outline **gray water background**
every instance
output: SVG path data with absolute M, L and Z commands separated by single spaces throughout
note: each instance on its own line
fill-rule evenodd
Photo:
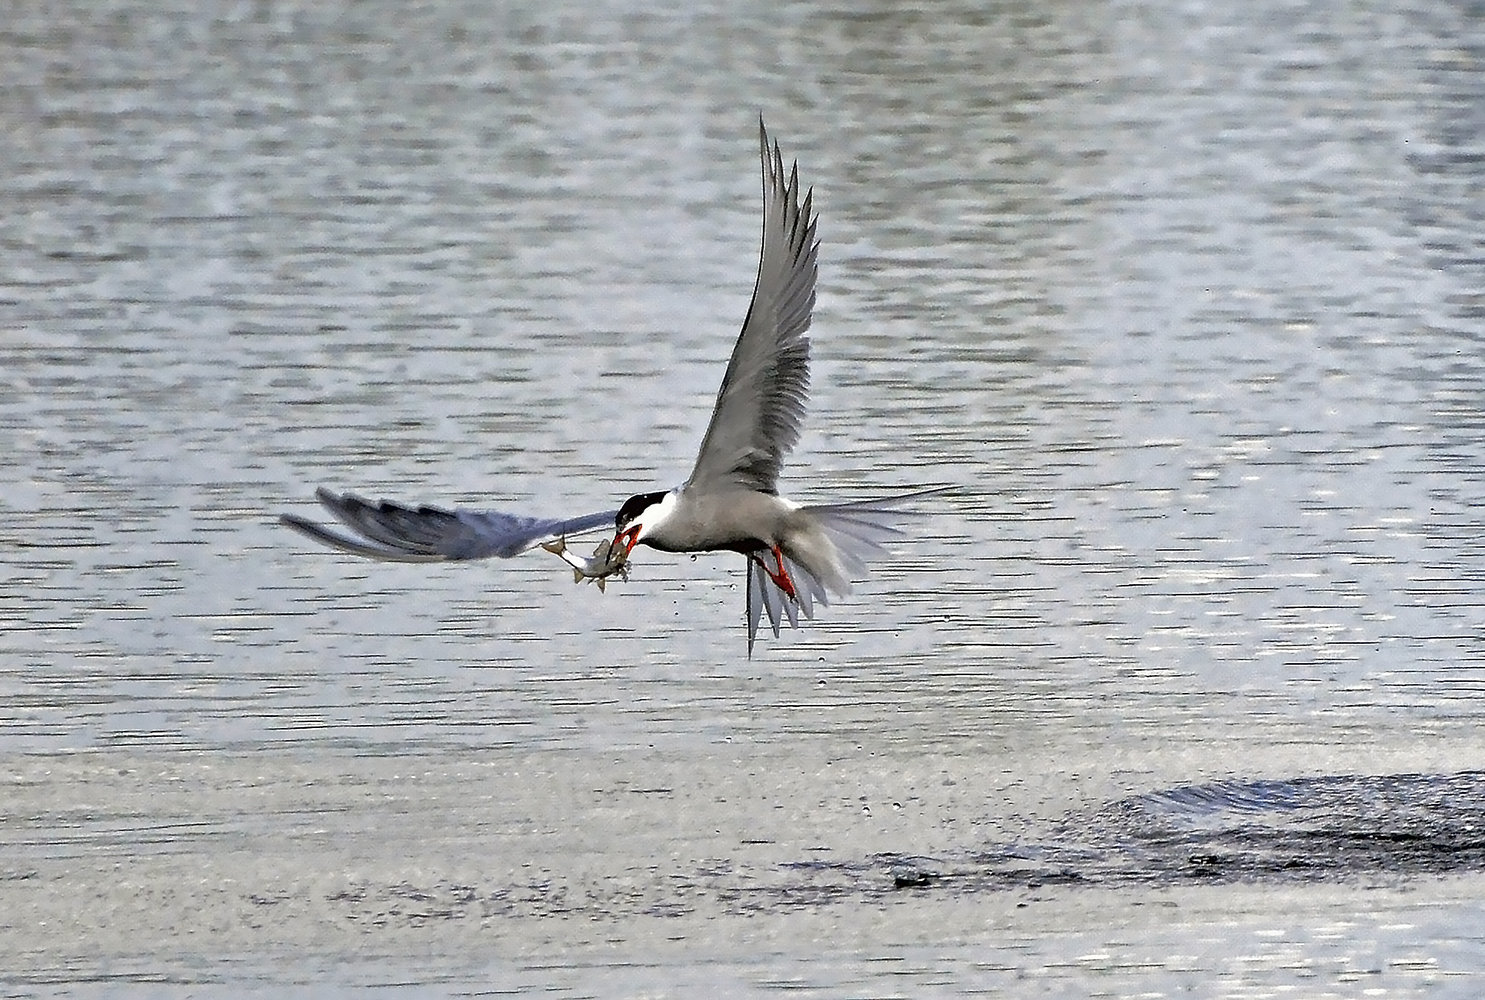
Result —
M 13 991 L 243 991 L 297 982 L 323 996 L 386 983 L 433 994 L 528 986 L 557 992 L 951 994 L 961 990 L 1252 995 L 1287 987 L 1429 996 L 1485 968 L 1479 876 L 1362 885 L 1063 892 L 776 908 L 754 915 L 679 906 L 653 886 L 714 863 L 764 878 L 827 847 L 844 857 L 968 850 L 1027 837 L 1071 808 L 1210 778 L 1444 771 L 1481 766 L 1485 254 L 1485 13 L 1477 3 L 805 5 L 120 3 L 15 6 L 0 29 L 0 767 L 10 784 L 0 821 L 4 978 Z M 549 556 L 456 567 L 389 567 L 315 550 L 274 522 L 283 509 L 310 514 L 315 484 L 404 499 L 575 514 L 684 479 L 751 287 L 758 227 L 757 112 L 815 188 L 823 248 L 811 412 L 784 489 L 808 501 L 935 481 L 961 484 L 854 596 L 745 659 L 739 559 L 643 556 L 628 584 L 580 590 Z M 414 887 L 542 885 L 556 874 L 600 898 L 631 878 L 640 904 L 420 919 L 384 905 L 380 924 L 346 909 Z

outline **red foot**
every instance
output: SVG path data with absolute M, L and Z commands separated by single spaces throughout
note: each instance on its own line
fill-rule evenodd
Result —
M 776 586 L 793 600 L 797 601 L 797 593 L 793 582 L 784 565 L 782 553 L 779 547 L 776 545 L 771 548 L 777 564 L 777 572 L 770 570 L 762 560 L 758 560 L 760 565 Z

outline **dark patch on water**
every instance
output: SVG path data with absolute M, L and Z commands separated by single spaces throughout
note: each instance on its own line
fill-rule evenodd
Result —
M 898 891 L 997 891 L 1095 885 L 1165 887 L 1183 884 L 1249 881 L 1294 882 L 1328 879 L 1393 879 L 1485 869 L 1485 772 L 1471 771 L 1447 775 L 1336 776 L 1187 786 L 1130 797 L 1065 817 L 1041 843 L 1015 845 L 953 857 L 923 858 L 893 855 L 846 863 L 804 862 L 791 868 L 817 891 L 829 884 L 840 894 L 853 880 L 863 895 Z M 793 885 L 780 893 L 797 899 L 802 890 Z
M 526 884 L 356 885 L 326 898 L 349 921 L 366 926 L 538 916 L 581 916 L 590 920 L 638 915 L 681 916 L 699 912 L 755 913 L 886 901 L 896 894 L 1013 891 L 1039 893 L 1074 891 L 1083 886 L 1164 887 L 1242 882 L 1287 883 L 1353 879 L 1389 881 L 1485 869 L 1485 770 L 1445 775 L 1337 776 L 1185 786 L 1121 799 L 1064 817 L 1042 841 L 940 856 L 884 854 L 843 861 L 803 860 L 765 871 L 715 864 L 693 871 L 658 871 L 621 878 L 569 878 L 551 871 Z
M 1229 782 L 1180 788 L 1123 799 L 1095 812 L 1090 825 L 1113 858 L 1121 858 L 1125 878 L 1157 882 L 1197 879 L 1303 879 L 1422 875 L 1485 868 L 1485 772 L 1470 771 L 1447 775 L 1332 776 L 1275 781 Z
M 968 891 L 1086 885 L 1163 887 L 1194 883 L 1315 881 L 1325 879 L 1395 879 L 1485 869 L 1485 772 L 1470 771 L 1447 775 L 1333 776 L 1186 786 L 1127 798 L 1066 817 L 1043 842 L 978 853 L 950 864 L 941 860 L 939 881 Z M 915 886 L 895 878 L 897 887 Z

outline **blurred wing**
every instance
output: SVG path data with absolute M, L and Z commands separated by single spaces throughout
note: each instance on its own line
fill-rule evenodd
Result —
M 712 417 L 687 485 L 733 487 L 774 493 L 784 457 L 798 440 L 805 411 L 809 376 L 809 329 L 816 297 L 817 257 L 816 222 L 811 213 L 812 192 L 807 192 L 800 204 L 796 163 L 786 178 L 778 145 L 771 147 L 760 119 L 764 214 L 760 261 L 752 302 L 720 387 Z
M 429 506 L 411 508 L 389 501 L 372 503 L 352 494 L 338 495 L 321 487 L 316 494 L 321 504 L 340 521 L 355 532 L 356 536 L 344 535 L 296 515 L 282 514 L 280 522 L 320 543 L 358 556 L 387 561 L 418 563 L 470 560 L 491 557 L 511 558 L 544 541 L 606 527 L 612 529 L 616 513 L 612 511 L 559 520 L 529 517 L 494 511 L 447 510 Z

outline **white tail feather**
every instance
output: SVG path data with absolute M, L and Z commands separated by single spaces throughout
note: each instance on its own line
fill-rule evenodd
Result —
M 747 562 L 747 598 L 748 652 L 751 657 L 759 621 L 765 612 L 775 637 L 780 634 L 781 621 L 786 615 L 792 627 L 798 628 L 798 612 L 812 620 L 815 601 L 827 606 L 829 593 L 849 594 L 852 580 L 868 573 L 868 560 L 887 553 L 887 542 L 906 534 L 899 524 L 919 515 L 902 509 L 902 505 L 945 492 L 949 487 L 937 487 L 894 496 L 854 502 L 806 506 L 801 509 L 814 521 L 814 537 L 795 539 L 785 544 L 784 568 L 795 585 L 796 597 L 790 597 L 773 580 L 758 557 L 750 556 Z

